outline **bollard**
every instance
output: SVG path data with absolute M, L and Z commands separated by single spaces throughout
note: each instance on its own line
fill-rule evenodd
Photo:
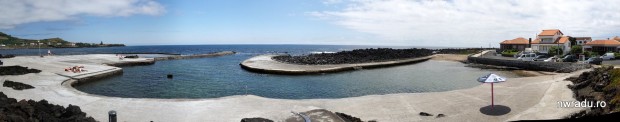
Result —
M 167 77 L 168 79 L 172 79 L 173 77 L 173 75 L 172 74 L 168 74 Z
M 117 122 L 117 116 L 116 111 L 112 110 L 108 112 L 109 116 L 109 122 Z

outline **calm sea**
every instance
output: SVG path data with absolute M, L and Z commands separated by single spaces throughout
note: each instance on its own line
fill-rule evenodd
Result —
M 95 48 L 50 49 L 54 53 L 62 55 L 75 54 L 116 53 L 171 53 L 187 55 L 223 51 L 236 51 L 238 54 L 211 58 L 180 60 L 158 61 L 153 65 L 143 66 L 123 67 L 124 71 L 123 75 L 116 76 L 75 87 L 79 90 L 87 93 L 120 97 L 143 98 L 213 98 L 249 94 L 271 98 L 294 99 L 337 98 L 382 94 L 403 93 L 432 92 L 469 88 L 480 85 L 475 78 L 492 72 L 509 77 L 513 77 L 517 75 L 504 71 L 497 71 L 467 67 L 463 64 L 458 62 L 430 60 L 422 63 L 375 69 L 367 69 L 345 72 L 314 75 L 303 75 L 293 76 L 255 73 L 246 71 L 240 68 L 238 64 L 244 60 L 257 55 L 282 52 L 286 52 L 297 55 L 326 51 L 333 52 L 363 48 L 375 48 L 384 46 L 296 45 L 190 45 L 186 46 L 139 46 Z M 37 55 L 39 49 L 21 49 L 19 50 L 0 50 L 0 54 Z M 167 79 L 166 74 L 174 74 L 174 79 Z M 42 49 L 41 53 L 46 53 L 48 49 Z M 393 48 L 411 48 L 409 47 L 389 47 Z

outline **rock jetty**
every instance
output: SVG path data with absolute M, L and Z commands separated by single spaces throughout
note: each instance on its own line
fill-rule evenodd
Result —
M 396 60 L 414 58 L 428 56 L 432 55 L 434 51 L 427 49 L 419 49 L 415 48 L 411 49 L 402 49 L 380 48 L 371 48 L 367 49 L 357 49 L 349 51 L 343 51 L 335 53 L 326 53 L 312 54 L 299 56 L 295 56 L 285 55 L 272 57 L 277 61 L 295 64 L 315 65 L 338 64 L 349 64 L 360 63 L 379 62 Z
M 184 59 L 201 58 L 213 57 L 220 56 L 236 54 L 236 52 L 232 51 L 220 51 L 222 52 L 209 53 L 205 54 L 187 55 L 178 55 L 163 57 L 157 57 L 153 59 L 157 61 L 162 60 L 173 60 Z

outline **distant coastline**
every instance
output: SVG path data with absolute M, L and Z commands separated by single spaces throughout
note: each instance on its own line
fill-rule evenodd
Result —
M 0 32 L 0 50 L 13 49 L 37 49 L 42 48 L 40 49 L 59 48 L 84 48 L 107 47 L 123 47 L 126 45 L 122 44 L 105 44 L 101 40 L 100 43 L 91 43 L 77 42 L 73 42 L 67 41 L 61 38 L 53 38 L 34 40 L 36 39 L 24 39 L 16 37 Z

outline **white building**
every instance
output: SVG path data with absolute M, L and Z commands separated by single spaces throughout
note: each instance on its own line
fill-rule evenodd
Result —
M 560 30 L 556 29 L 551 29 L 549 30 L 544 30 L 539 34 L 538 34 L 536 39 L 532 41 L 532 50 L 542 53 L 548 53 L 551 48 L 555 46 L 560 47 L 563 51 L 562 55 L 569 53 L 571 44 L 570 45 L 569 37 L 564 35 Z
M 590 37 L 572 37 L 575 38 L 576 44 L 578 45 L 582 45 L 582 46 L 589 42 L 592 42 L 592 38 Z

